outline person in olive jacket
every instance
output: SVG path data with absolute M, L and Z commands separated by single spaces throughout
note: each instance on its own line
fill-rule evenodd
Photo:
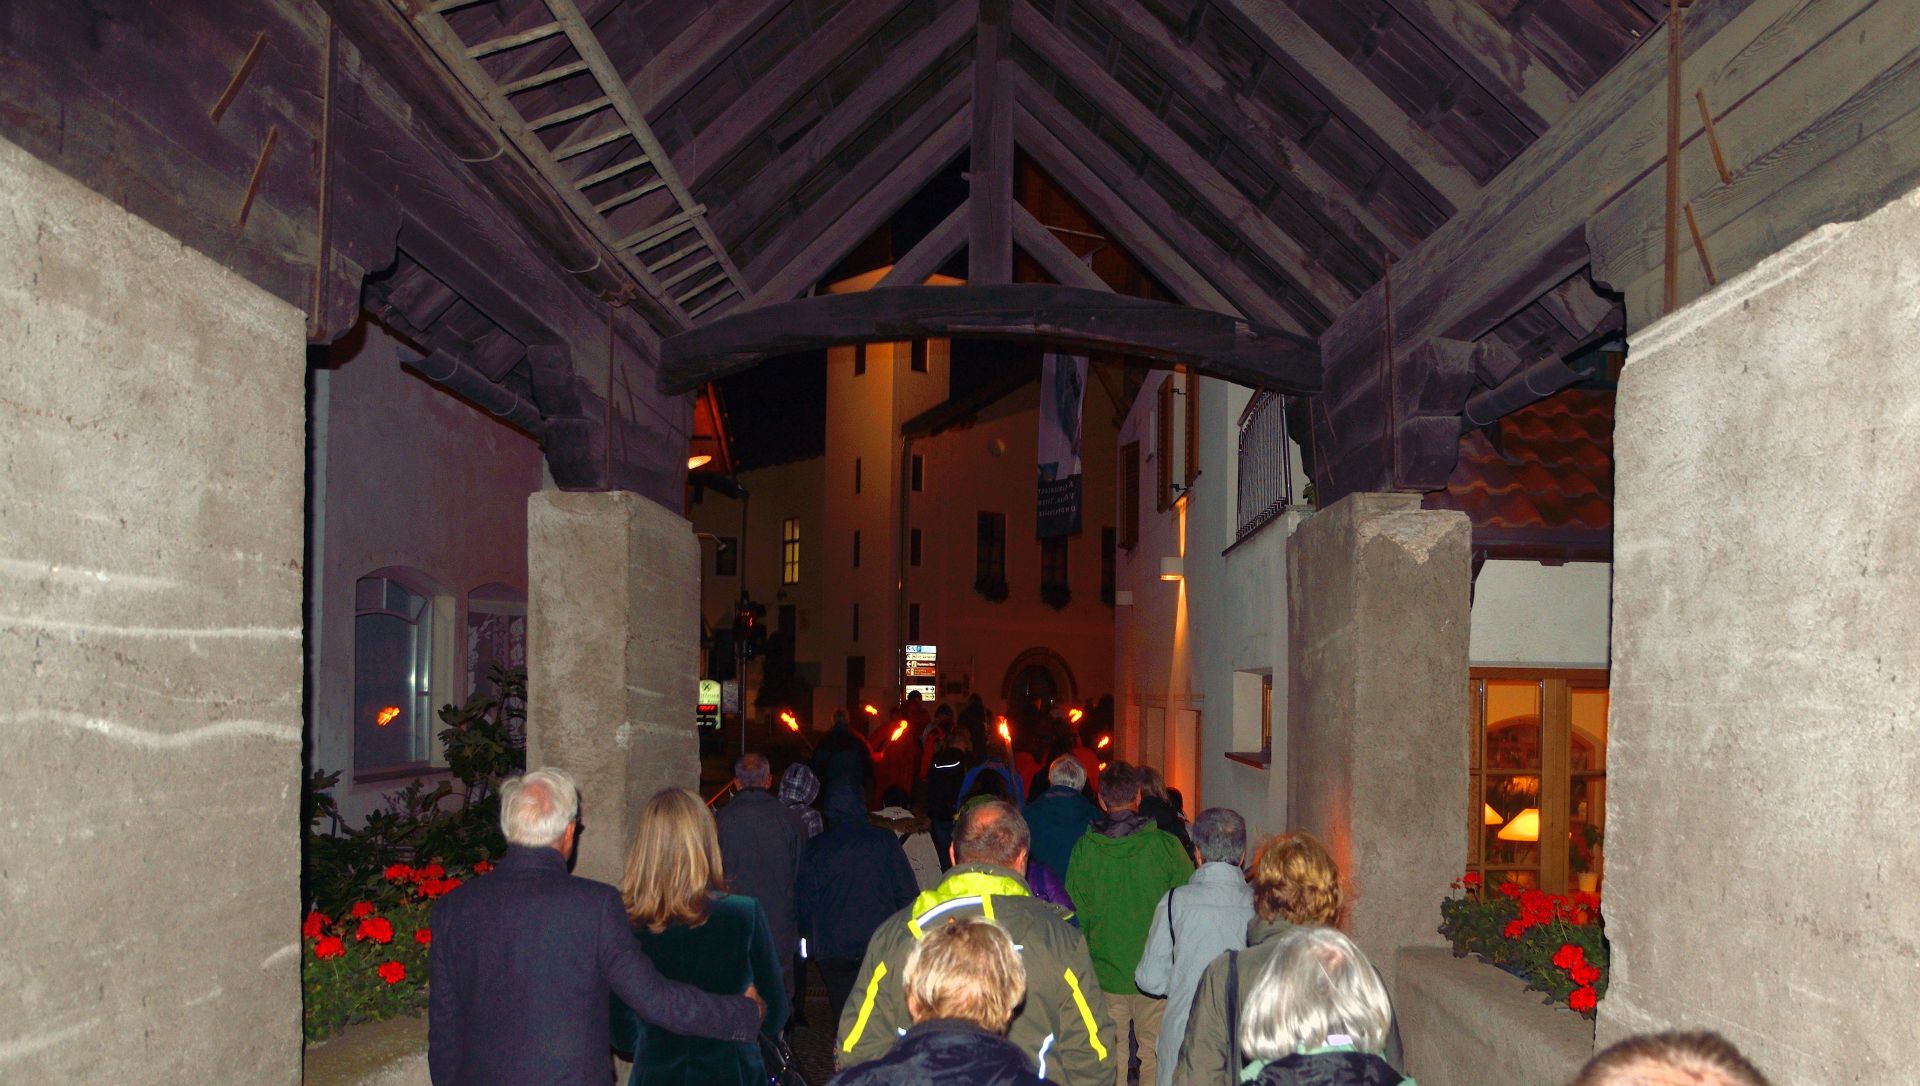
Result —
M 1004 801 L 990 800 L 964 811 L 956 822 L 953 843 L 956 864 L 937 888 L 921 893 L 911 906 L 885 921 L 874 933 L 840 1022 L 835 1056 L 844 1068 L 883 1058 L 913 1021 L 900 979 L 911 951 L 930 931 L 954 917 L 981 917 L 1000 925 L 1020 948 L 1027 993 L 1008 1030 L 1007 1039 L 1034 1060 L 1039 1077 L 1070 1086 L 1107 1086 L 1115 1079 L 1114 1033 L 1084 937 L 1068 922 L 1066 910 L 1033 897 L 1023 877 L 1030 846 L 1028 829 L 1019 812 Z

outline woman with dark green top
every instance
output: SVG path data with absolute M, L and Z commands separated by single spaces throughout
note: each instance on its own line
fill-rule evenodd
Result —
M 740 993 L 752 984 L 767 1002 L 760 1032 L 777 1036 L 790 1010 L 766 915 L 755 898 L 725 893 L 721 856 L 713 816 L 698 798 L 685 790 L 670 787 L 655 794 L 645 807 L 620 886 L 634 936 L 661 974 L 719 994 Z M 645 1023 L 616 996 L 611 1007 L 613 1044 L 635 1058 L 629 1086 L 760 1086 L 768 1081 L 759 1046 L 676 1034 Z

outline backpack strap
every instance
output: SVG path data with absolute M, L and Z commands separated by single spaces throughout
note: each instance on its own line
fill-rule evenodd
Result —
M 1174 897 L 1177 892 L 1178 886 L 1168 891 L 1167 902 L 1167 916 L 1170 945 L 1177 947 L 1177 927 L 1174 922 L 1174 914 L 1173 909 Z
M 1239 997 L 1239 981 L 1237 965 L 1238 951 L 1229 951 L 1227 955 L 1226 1007 L 1227 1013 L 1226 1017 L 1230 1058 L 1230 1075 L 1237 1081 L 1241 1065 L 1241 1057 L 1237 1026 Z

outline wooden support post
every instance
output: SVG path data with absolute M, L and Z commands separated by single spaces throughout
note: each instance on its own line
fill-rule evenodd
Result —
M 1013 162 L 1012 95 L 1006 76 L 1011 39 L 1012 16 L 1010 0 L 980 0 L 975 50 L 970 192 L 969 281 L 978 284 L 1010 283 L 1012 274 L 1012 166 Z
M 1695 95 L 1714 164 L 1718 175 L 1723 184 L 1732 184 L 1734 180 L 1725 158 L 1704 88 L 1698 88 Z

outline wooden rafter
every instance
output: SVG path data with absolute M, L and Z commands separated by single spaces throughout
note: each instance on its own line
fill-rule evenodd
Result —
M 1017 33 L 1056 73 L 1169 169 L 1211 212 L 1229 224 L 1243 241 L 1283 275 L 1307 302 L 1318 325 L 1351 304 L 1354 290 L 1327 271 L 1312 251 L 1284 232 L 1159 116 L 1118 83 L 1103 64 L 1080 49 L 1035 11 L 1023 5 L 1014 19 Z
M 898 259 L 893 266 L 875 285 L 874 289 L 921 286 L 968 243 L 968 236 L 972 220 L 970 201 L 963 200 L 959 206 L 938 224 L 909 251 Z
M 1348 59 L 1337 51 L 1289 6 L 1278 0 L 1215 0 L 1218 7 L 1312 90 L 1337 114 L 1391 161 L 1399 164 L 1442 199 L 1449 210 L 1467 206 L 1481 189 L 1477 180 L 1438 139 L 1416 122 Z
M 1049 92 L 1021 72 L 1016 77 L 1019 101 L 1033 121 L 1074 158 L 1078 159 L 1121 200 L 1153 224 L 1154 231 L 1200 270 L 1200 274 L 1220 291 L 1233 307 L 1253 318 L 1305 333 L 1306 325 L 1214 242 L 1195 227 L 1109 145 L 1070 115 Z M 1021 145 L 1040 159 L 1042 140 L 1018 135 Z M 1051 175 L 1056 171 L 1050 166 L 1044 166 Z
M 798 216 L 749 267 L 748 274 L 757 285 L 754 304 L 761 305 L 788 300 L 814 284 L 905 203 L 908 198 L 965 149 L 970 134 L 971 112 L 967 86 L 960 82 L 924 106 L 885 139 L 830 190 Z
M 1067 349 L 1111 351 L 1170 364 L 1186 365 L 1212 376 L 1265 388 L 1300 393 L 1317 391 L 1321 377 L 1317 347 L 1311 339 L 1219 313 L 1103 291 L 1042 284 L 923 286 L 833 294 L 740 311 L 662 342 L 662 390 L 685 391 L 776 356 L 842 344 L 934 338 L 974 338 L 1034 342 Z
M 1476 0 L 1387 0 L 1387 4 L 1461 66 L 1479 85 L 1509 109 L 1537 136 L 1565 115 L 1578 94 Z
M 1013 210 L 1013 238 L 1016 244 L 1060 285 L 1086 289 L 1111 291 L 1111 287 L 1086 263 L 1077 256 L 1045 225 L 1039 222 L 1025 207 L 1016 204 Z
M 626 83 L 630 92 L 646 116 L 653 117 L 713 71 L 778 12 L 787 6 L 790 0 L 714 0 L 684 30 L 643 65 Z
M 849 0 L 825 24 L 809 34 L 768 71 L 758 77 L 739 98 L 697 134 L 692 142 L 678 152 L 691 185 L 698 189 L 752 139 L 768 127 L 804 93 L 818 84 L 833 68 L 864 43 L 904 6 L 904 0 Z
M 826 162 L 837 156 L 841 149 L 938 65 L 941 59 L 963 44 L 975 29 L 978 0 L 957 0 L 927 27 L 893 50 L 888 62 L 869 74 L 850 94 L 775 161 L 757 171 L 746 186 L 732 196 L 718 212 L 724 216 L 733 237 L 746 237 L 755 225 L 793 198 L 793 193 Z
M 973 77 L 973 125 L 970 172 L 969 280 L 979 284 L 1010 283 L 1012 276 L 1013 146 L 1012 119 L 1012 92 L 1006 78 L 1013 65 L 1010 54 L 1014 24 L 1011 0 L 980 0 Z
M 1147 209 L 1137 207 L 1113 187 L 1113 178 L 1081 158 L 1077 152 L 1036 117 L 1026 100 L 1031 86 L 1016 78 L 1015 134 L 1017 144 L 1072 198 L 1081 204 L 1124 249 L 1186 304 L 1231 314 L 1246 312 L 1201 272 L 1180 243 L 1189 239 L 1189 232 L 1168 219 L 1150 220 Z M 1197 260 L 1205 248 L 1190 255 Z
M 1265 107 L 1199 57 L 1138 0 L 1099 0 L 1099 7 L 1115 35 L 1168 79 L 1225 133 L 1237 151 L 1248 156 L 1276 178 L 1291 178 L 1290 193 L 1364 258 L 1378 265 L 1388 257 L 1398 258 L 1417 237 L 1403 237 L 1346 184 L 1335 178 L 1292 138 Z

